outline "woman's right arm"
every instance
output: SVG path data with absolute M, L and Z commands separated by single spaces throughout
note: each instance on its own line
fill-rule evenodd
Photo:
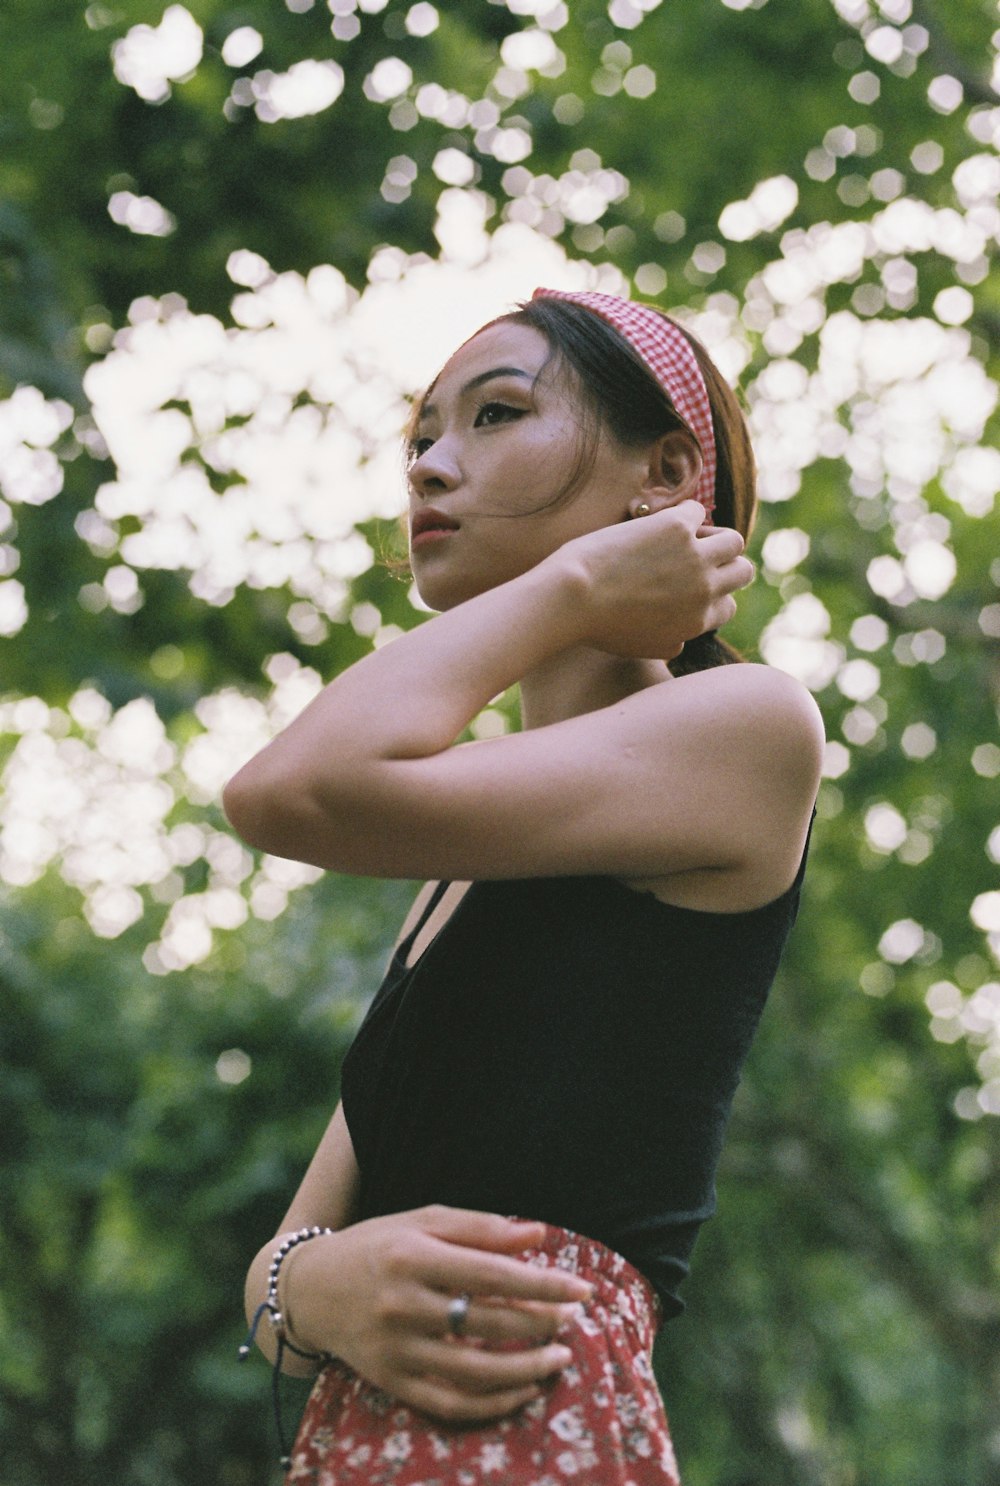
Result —
M 447 1421 L 476 1422 L 503 1417 L 538 1395 L 545 1380 L 570 1362 L 571 1353 L 552 1338 L 592 1288 L 576 1276 L 527 1264 L 516 1256 L 542 1240 L 542 1224 L 514 1222 L 499 1215 L 435 1206 L 354 1223 L 359 1174 L 342 1109 L 339 1105 L 278 1233 L 258 1254 L 248 1274 L 246 1296 L 250 1316 L 265 1298 L 270 1260 L 283 1234 L 313 1225 L 337 1230 L 292 1248 L 280 1269 L 279 1300 L 290 1335 L 302 1350 L 333 1354 L 377 1386 L 415 1408 Z M 455 1340 L 448 1330 L 448 1302 L 461 1293 L 471 1296 L 465 1339 Z M 270 1326 L 258 1331 L 263 1351 L 273 1359 L 275 1345 Z M 313 1366 L 291 1354 L 285 1370 L 306 1376 Z M 511 1340 L 523 1344 L 517 1351 L 491 1351 L 489 1347 Z

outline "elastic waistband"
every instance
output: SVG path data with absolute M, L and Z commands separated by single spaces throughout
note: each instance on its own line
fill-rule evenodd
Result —
M 616 1318 L 637 1331 L 640 1343 L 647 1348 L 651 1347 L 662 1318 L 662 1305 L 650 1282 L 621 1255 L 600 1242 L 548 1223 L 543 1242 L 525 1251 L 527 1262 L 546 1267 L 559 1268 L 581 1276 L 595 1285 L 594 1297 L 587 1305 L 587 1311 L 600 1317 L 603 1323 Z

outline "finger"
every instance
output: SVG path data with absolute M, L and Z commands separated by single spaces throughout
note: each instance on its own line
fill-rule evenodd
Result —
M 737 560 L 738 567 L 741 576 L 739 584 L 739 587 L 745 587 L 754 581 L 756 574 L 756 568 L 754 563 L 749 559 L 742 557 Z
M 474 1314 L 478 1325 L 487 1328 L 491 1325 L 501 1328 L 517 1328 L 516 1337 L 522 1340 L 522 1328 L 531 1328 L 524 1334 L 539 1343 L 555 1340 L 586 1315 L 584 1304 L 580 1302 L 549 1304 L 525 1301 L 502 1301 L 487 1297 L 475 1302 L 470 1314 Z M 489 1340 L 493 1339 L 482 1330 L 477 1333 Z
M 421 1378 L 408 1380 L 404 1388 L 397 1389 L 397 1396 L 415 1409 L 442 1421 L 454 1423 L 476 1423 L 500 1418 L 512 1413 L 538 1397 L 543 1390 L 534 1385 L 486 1395 L 466 1395 L 450 1385 L 433 1379 Z
M 741 556 L 746 544 L 741 533 L 731 527 L 702 527 L 697 534 L 699 544 L 705 544 L 700 550 L 716 561 L 726 562 Z
M 583 1312 L 580 1302 L 564 1304 L 540 1304 L 535 1302 L 502 1300 L 492 1297 L 479 1297 L 471 1301 L 460 1334 L 492 1345 L 514 1341 L 536 1346 L 550 1343 L 563 1328 Z M 405 1329 L 435 1337 L 446 1336 L 451 1330 L 449 1311 L 452 1298 L 433 1291 L 417 1289 L 406 1296 L 405 1309 L 397 1313 Z
M 437 1377 L 451 1383 L 466 1393 L 494 1393 L 535 1385 L 568 1367 L 574 1354 L 562 1343 L 503 1352 L 482 1350 L 471 1346 L 456 1345 L 452 1339 L 412 1338 L 399 1354 L 399 1361 L 406 1372 L 415 1375 Z
M 442 1205 L 432 1205 L 417 1211 L 415 1215 L 423 1228 L 437 1237 L 466 1247 L 505 1253 L 518 1252 L 537 1246 L 544 1241 L 546 1230 L 545 1223 L 506 1218 L 500 1215 L 474 1210 L 453 1208 Z
M 741 557 L 737 557 L 724 563 L 717 568 L 716 572 L 718 581 L 727 593 L 747 587 L 754 579 L 756 571 L 754 564 L 748 559 Z
M 532 1303 L 501 1301 L 489 1297 L 472 1300 L 461 1334 L 494 1345 L 515 1341 L 531 1346 L 540 1346 L 552 1342 L 562 1329 L 582 1313 L 581 1303 L 536 1305 Z M 425 1303 L 417 1302 L 411 1317 L 413 1328 L 427 1335 L 442 1336 L 449 1332 L 448 1301 L 446 1297 L 425 1293 L 421 1298 Z
M 419 1254 L 419 1274 L 430 1286 L 453 1294 L 464 1292 L 543 1301 L 578 1301 L 588 1298 L 594 1289 L 590 1283 L 564 1271 L 528 1264 L 503 1256 L 541 1245 L 547 1231 L 545 1224 L 504 1218 L 499 1215 L 436 1205 L 415 1211 L 414 1216 L 428 1235 L 429 1247 Z
M 727 594 L 712 605 L 709 611 L 709 630 L 716 630 L 720 629 L 730 622 L 737 612 L 736 602 L 731 594 Z
M 547 1302 L 581 1301 L 593 1294 L 593 1286 L 582 1278 L 562 1270 L 542 1267 L 497 1254 L 489 1254 L 430 1239 L 426 1253 L 413 1256 L 419 1262 L 414 1266 L 427 1286 L 449 1294 L 462 1293 Z

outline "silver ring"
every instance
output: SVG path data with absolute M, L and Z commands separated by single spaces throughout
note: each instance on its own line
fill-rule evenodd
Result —
M 454 1337 L 459 1338 L 464 1335 L 467 1322 L 471 1298 L 469 1294 L 464 1293 L 450 1300 L 447 1311 L 447 1316 L 449 1331 Z

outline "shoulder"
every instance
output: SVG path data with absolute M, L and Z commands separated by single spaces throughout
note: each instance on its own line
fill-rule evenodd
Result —
M 820 713 L 810 693 L 793 677 L 765 665 L 744 662 L 690 674 L 658 689 L 656 724 L 649 734 L 651 747 L 661 760 L 663 789 L 668 799 L 680 790 L 696 813 L 696 829 L 704 848 L 702 860 L 690 870 L 652 877 L 641 884 L 664 901 L 704 911 L 727 912 L 752 910 L 775 899 L 789 887 L 798 871 L 820 780 L 825 739 Z
M 654 701 L 666 728 L 678 723 L 724 746 L 757 741 L 819 767 L 825 739 L 821 713 L 811 693 L 794 677 L 767 665 L 747 662 L 716 667 L 691 674 L 651 691 L 659 694 Z
M 755 833 L 770 812 L 787 824 L 810 817 L 822 773 L 825 736 L 821 713 L 811 693 L 794 677 L 767 665 L 748 662 L 717 667 L 685 676 L 662 688 L 660 738 L 665 748 L 683 737 L 682 751 L 690 762 L 699 758 L 706 774 L 724 787 L 732 809 L 753 812 Z
M 812 695 L 800 682 L 786 672 L 761 662 L 745 661 L 717 666 L 688 674 L 678 679 L 685 685 L 692 685 L 720 695 L 738 694 L 750 701 L 758 697 L 768 702 L 776 702 L 783 706 L 808 708 L 817 711 Z
M 821 750 L 824 739 L 824 727 L 819 709 L 809 690 L 788 673 L 762 663 L 745 662 L 717 667 L 682 678 L 685 683 L 697 682 L 711 698 L 717 699 L 724 714 L 723 725 L 735 727 L 750 725 L 775 734 L 788 734 L 801 743 L 809 741 Z
M 716 669 L 732 674 L 732 679 L 723 681 L 722 685 L 728 687 L 731 700 L 739 699 L 739 727 L 744 737 L 759 741 L 788 783 L 798 778 L 812 802 L 818 787 L 825 749 L 825 730 L 819 707 L 809 690 L 788 673 L 763 664 L 745 663 Z
M 821 777 L 825 740 L 821 714 L 810 692 L 791 675 L 763 664 L 743 662 L 692 673 L 648 689 L 629 698 L 641 720 L 642 744 L 650 764 L 662 766 L 664 789 L 671 794 L 679 781 L 697 782 L 701 796 L 722 788 L 731 806 L 766 813 L 780 798 L 782 815 L 810 815 Z M 622 737 L 629 738 L 629 724 L 622 717 Z

